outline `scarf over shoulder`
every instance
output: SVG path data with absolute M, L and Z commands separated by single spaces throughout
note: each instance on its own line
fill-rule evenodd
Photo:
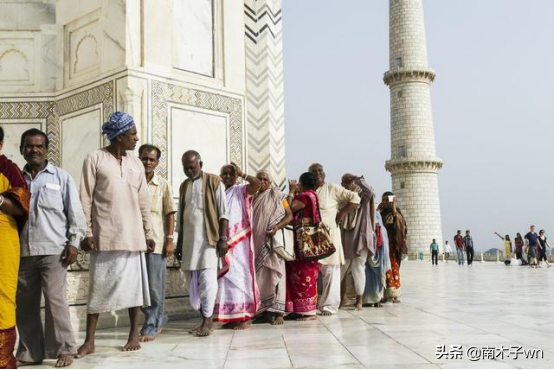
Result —
M 20 170 L 15 163 L 10 160 L 4 155 L 0 155 L 0 179 L 8 182 L 8 187 L 1 195 L 19 205 L 19 207 L 23 210 L 24 214 L 13 218 L 17 221 L 18 232 L 21 232 L 27 220 L 29 209 L 30 194 L 25 180 Z

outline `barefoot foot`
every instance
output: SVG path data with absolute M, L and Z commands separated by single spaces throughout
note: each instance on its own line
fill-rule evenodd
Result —
M 74 356 L 70 354 L 61 354 L 58 358 L 57 363 L 56 361 L 55 367 L 65 367 L 69 366 L 73 363 L 74 359 Z
M 251 321 L 249 320 L 241 322 L 232 329 L 234 330 L 245 330 L 250 328 L 251 326 Z
M 285 324 L 284 323 L 284 317 L 281 315 L 276 315 L 274 319 L 271 323 L 271 325 L 276 325 L 276 326 Z
M 140 343 L 138 338 L 130 338 L 126 344 L 122 349 L 122 351 L 136 351 L 141 349 Z
M 155 337 L 156 336 L 150 335 L 142 335 L 140 338 L 140 342 L 150 342 L 154 341 Z
M 94 343 L 90 343 L 86 342 L 78 349 L 76 358 L 81 358 L 86 356 L 95 352 L 95 347 Z
M 299 315 L 296 319 L 296 321 L 308 321 L 317 320 L 317 316 L 315 315 Z
M 321 316 L 332 316 L 333 314 L 332 312 L 326 311 L 322 311 L 321 314 Z
M 357 302 L 355 306 L 355 310 L 358 311 L 362 311 L 362 306 L 363 308 L 362 302 Z

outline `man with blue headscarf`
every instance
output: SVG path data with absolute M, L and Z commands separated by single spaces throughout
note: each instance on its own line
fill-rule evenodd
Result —
M 140 160 L 128 151 L 134 150 L 139 139 L 133 118 L 124 112 L 115 112 L 101 128 L 110 142 L 108 146 L 90 153 L 84 160 L 80 192 L 81 201 L 87 224 L 86 236 L 81 247 L 90 254 L 90 278 L 87 311 L 87 332 L 85 342 L 78 350 L 78 357 L 82 357 L 94 352 L 95 348 L 94 339 L 97 322 L 100 313 L 128 308 L 131 325 L 128 341 L 122 350 L 131 351 L 140 349 L 139 336 L 139 317 L 140 307 L 150 306 L 150 301 L 145 254 L 153 251 L 155 247 L 150 216 L 150 199 L 143 166 Z

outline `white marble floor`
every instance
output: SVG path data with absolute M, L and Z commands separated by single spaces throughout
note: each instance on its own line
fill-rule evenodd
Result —
M 256 325 L 250 330 L 242 332 L 216 330 L 213 336 L 206 338 L 196 338 L 186 333 L 195 321 L 172 321 L 154 343 L 146 343 L 139 352 L 121 352 L 120 347 L 126 340 L 126 328 L 98 331 L 97 353 L 75 362 L 74 368 L 354 368 L 554 368 L 554 269 L 533 269 L 526 267 L 506 267 L 502 264 L 477 262 L 472 266 L 459 266 L 451 262 L 433 266 L 427 262 L 404 262 L 401 271 L 403 299 L 401 304 L 388 304 L 381 308 L 367 308 L 358 313 L 351 309 L 341 310 L 339 315 L 334 317 L 321 317 L 316 321 L 300 323 L 287 321 L 283 327 Z M 485 348 L 502 348 L 506 348 L 503 359 L 470 361 L 466 351 L 472 346 L 483 354 L 491 352 Z M 451 345 L 462 345 L 463 359 L 436 358 L 437 347 L 442 345 L 453 357 L 456 351 L 450 351 Z M 520 347 L 525 350 L 542 349 L 542 359 L 526 359 L 522 353 L 514 360 L 514 347 Z M 41 367 L 51 367 L 53 362 L 48 360 Z M 83 332 L 77 335 L 82 340 Z

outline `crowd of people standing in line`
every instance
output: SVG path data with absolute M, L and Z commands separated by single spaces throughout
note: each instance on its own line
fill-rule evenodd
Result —
M 365 306 L 379 307 L 385 301 L 400 302 L 400 267 L 402 255 L 407 253 L 405 220 L 391 192 L 385 193 L 376 209 L 374 192 L 363 177 L 345 173 L 340 186 L 326 182 L 324 167 L 315 163 L 296 181 L 290 180 L 288 195 L 273 187 L 269 176 L 264 170 L 251 177 L 234 163 L 223 165 L 219 175 L 204 172 L 201 154 L 190 149 L 182 155 L 183 171 L 187 178 L 180 186 L 178 204 L 174 203 L 170 184 L 155 172 L 162 153 L 158 147 L 147 144 L 140 146 L 138 158 L 131 153 L 139 140 L 134 120 L 125 112 L 115 112 L 101 128 L 111 144 L 89 154 L 84 160 L 79 190 L 67 171 L 47 162 L 49 140 L 45 133 L 36 129 L 27 130 L 21 137 L 20 151 L 27 163 L 22 171 L 4 155 L 0 155 L 0 322 L 0 368 L 13 368 L 19 365 L 40 364 L 46 358 L 57 359 L 56 367 L 70 366 L 76 358 L 95 352 L 95 333 L 100 313 L 128 308 L 131 327 L 124 351 L 140 350 L 140 342 L 154 341 L 166 322 L 165 303 L 166 258 L 175 254 L 186 277 L 191 305 L 203 319 L 190 333 L 201 338 L 213 333 L 213 320 L 222 323 L 224 328 L 239 330 L 249 328 L 252 320 L 281 326 L 285 319 L 314 320 L 318 315 L 335 315 L 340 307 L 349 303 L 345 282 L 352 277 L 356 297 L 355 310 Z M 66 295 L 67 267 L 76 261 L 79 246 L 90 255 L 86 339 L 78 349 L 73 335 Z M 284 240 L 288 224 L 297 229 L 305 223 L 313 224 L 322 221 L 327 227 L 336 252 L 323 259 L 310 261 L 299 254 L 299 238 L 293 237 L 296 257 L 285 260 L 277 251 L 278 239 Z M 41 321 L 41 291 L 45 299 L 45 327 Z M 19 333 L 19 344 L 14 358 L 16 326 Z M 139 331 L 139 317 L 141 309 L 146 318 Z M 0 127 L 0 152 L 5 134 Z M 318 298 L 318 280 L 322 280 L 321 293 Z M 179 238 L 174 242 L 175 230 Z

